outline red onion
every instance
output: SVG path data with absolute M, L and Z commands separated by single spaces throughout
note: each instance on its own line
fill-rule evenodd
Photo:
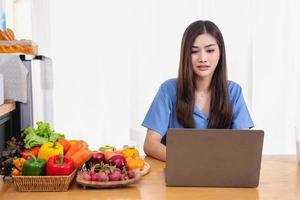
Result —
M 108 161 L 109 164 L 115 166 L 117 168 L 122 169 L 125 165 L 126 162 L 124 157 L 120 155 L 115 155 L 111 157 Z
M 88 160 L 94 164 L 97 164 L 103 162 L 104 162 L 104 154 L 102 152 L 98 152 L 94 151 L 93 153 L 92 151 L 92 156 L 90 160 Z

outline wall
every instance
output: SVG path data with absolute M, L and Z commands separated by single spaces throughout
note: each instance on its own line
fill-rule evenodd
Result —
M 297 0 L 259 1 L 245 0 L 241 2 L 237 0 L 219 1 L 221 0 L 161 1 L 157 0 L 149 1 L 128 0 L 124 1 L 54 1 L 49 1 L 51 27 L 46 29 L 50 31 L 49 49 L 48 54 L 52 56 L 54 65 L 54 111 L 55 127 L 58 131 L 65 132 L 68 138 L 81 138 L 87 140 L 94 149 L 103 144 L 113 144 L 120 145 L 128 143 L 134 144 L 141 148 L 145 130 L 140 125 L 160 84 L 168 78 L 176 77 L 177 73 L 181 38 L 186 27 L 195 20 L 202 19 L 209 19 L 215 22 L 223 33 L 226 45 L 229 74 L 229 78 L 242 85 L 244 95 L 257 129 L 264 129 L 266 133 L 264 149 L 264 154 L 275 153 L 295 153 L 295 146 L 293 128 L 296 124 L 300 124 L 299 112 L 300 107 L 299 70 L 299 62 L 296 58 L 297 47 L 300 43 L 299 38 L 300 26 L 297 21 L 300 5 Z M 37 22 L 38 27 L 45 27 L 45 24 Z M 41 34 L 45 28 L 39 28 Z

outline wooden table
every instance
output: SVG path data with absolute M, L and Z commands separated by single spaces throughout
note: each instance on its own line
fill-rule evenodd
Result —
M 259 187 L 254 189 L 240 188 L 204 188 L 196 187 L 192 188 L 186 187 L 166 187 L 164 181 L 163 170 L 165 163 L 147 157 L 146 160 L 151 166 L 151 172 L 140 180 L 139 182 L 125 188 L 111 189 L 90 189 L 84 190 L 75 183 L 68 192 L 18 192 L 12 183 L 0 182 L 0 200 L 46 200 L 50 199 L 61 200 L 77 200 L 111 199 L 109 200 L 118 199 L 148 199 L 152 200 L 167 199 L 198 199 L 205 200 L 209 199 L 236 200 L 266 200 L 264 199 L 273 200 L 293 200 L 300 199 L 300 166 L 296 165 L 296 156 L 263 156 L 260 183 Z

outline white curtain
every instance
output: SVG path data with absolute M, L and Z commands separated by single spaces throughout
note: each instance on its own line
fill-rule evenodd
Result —
M 49 12 L 51 24 L 51 38 L 50 42 L 51 52 L 54 65 L 54 114 L 55 128 L 59 131 L 65 132 L 69 138 L 81 138 L 87 140 L 93 148 L 103 144 L 118 144 L 133 143 L 141 149 L 146 130 L 140 125 L 160 84 L 165 80 L 177 76 L 181 37 L 186 27 L 192 22 L 199 19 L 208 19 L 214 21 L 222 31 L 225 40 L 229 72 L 229 78 L 242 85 L 244 95 L 252 116 L 256 129 L 265 129 L 264 153 L 295 153 L 294 126 L 300 123 L 300 77 L 299 62 L 297 52 L 299 45 L 300 26 L 297 20 L 300 16 L 300 3 L 296 0 L 261 1 L 257 0 L 232 0 L 224 1 L 220 0 L 162 1 L 157 0 L 149 1 L 130 0 L 126 1 L 54 1 L 49 1 Z M 45 30 L 36 28 L 37 33 Z
M 297 55 L 300 43 L 299 36 L 300 32 L 299 13 L 300 5 L 299 1 L 294 0 L 282 1 L 270 1 L 256 1 L 254 6 L 253 47 L 253 90 L 252 103 L 255 122 L 257 128 L 261 128 L 265 130 L 265 144 L 264 149 L 266 153 L 295 153 L 295 148 L 294 127 L 300 124 L 300 67 L 300 63 Z

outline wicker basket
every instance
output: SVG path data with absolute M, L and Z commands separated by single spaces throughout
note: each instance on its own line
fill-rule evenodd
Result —
M 75 170 L 68 176 L 13 176 L 13 181 L 19 191 L 26 192 L 37 191 L 41 192 L 46 191 L 67 191 L 71 183 L 75 176 L 76 172 L 76 170 Z

